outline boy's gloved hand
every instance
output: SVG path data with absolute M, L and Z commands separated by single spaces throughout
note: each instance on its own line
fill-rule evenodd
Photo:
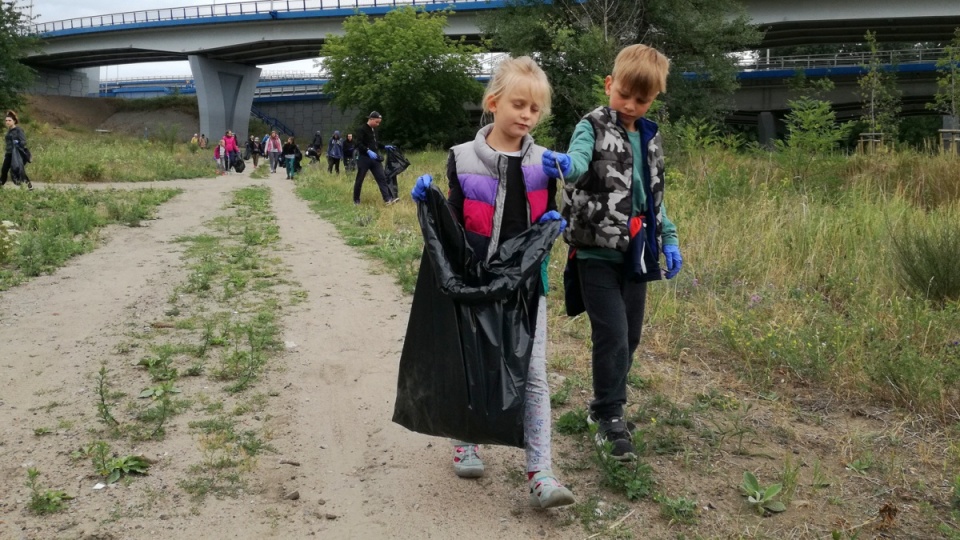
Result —
M 366 153 L 370 159 L 377 160 L 379 159 L 379 156 L 372 150 L 368 149 Z
M 682 259 L 680 251 L 677 245 L 668 244 L 663 246 L 663 250 L 666 262 L 667 271 L 665 275 L 666 279 L 671 279 L 677 275 L 682 267 Z
M 540 224 L 549 221 L 560 221 L 560 232 L 562 233 L 567 226 L 567 222 L 561 216 L 558 211 L 552 210 L 543 214 L 539 220 Z
M 397 148 L 393 145 L 385 145 L 385 149 L 392 151 L 393 151 Z
M 559 178 L 569 175 L 572 169 L 572 164 L 571 157 L 567 154 L 547 150 L 542 157 L 542 165 L 544 173 L 549 177 L 554 178 Z
M 422 202 L 426 201 L 427 192 L 432 184 L 432 175 L 426 174 L 417 178 L 415 185 L 411 192 L 411 198 L 418 202 Z

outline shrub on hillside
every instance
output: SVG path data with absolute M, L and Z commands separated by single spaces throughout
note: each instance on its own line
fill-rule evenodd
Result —
M 960 220 L 948 214 L 944 217 L 935 218 L 921 224 L 918 220 L 909 220 L 891 234 L 897 277 L 906 290 L 941 305 L 949 301 L 960 301 L 960 267 L 957 263 L 957 257 L 960 252 Z

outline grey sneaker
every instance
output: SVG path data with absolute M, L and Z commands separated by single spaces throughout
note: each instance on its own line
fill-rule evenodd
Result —
M 455 445 L 454 462 L 454 471 L 457 476 L 463 478 L 480 478 L 484 473 L 484 465 L 478 454 L 478 445 L 465 443 Z
M 598 425 L 600 422 L 596 412 L 590 411 L 587 418 L 587 424 L 590 426 Z M 636 424 L 630 421 L 626 421 L 626 426 L 629 433 L 633 434 L 636 430 Z
M 610 456 L 613 460 L 624 462 L 629 461 L 633 461 L 637 459 L 636 452 L 632 443 L 632 437 L 627 424 L 622 417 L 615 417 L 600 421 L 596 436 L 596 443 L 601 446 L 608 441 L 611 445 Z
M 529 482 L 530 494 L 530 504 L 535 507 L 542 508 L 552 508 L 569 505 L 574 503 L 575 499 L 571 491 L 558 482 L 551 470 L 538 471 Z

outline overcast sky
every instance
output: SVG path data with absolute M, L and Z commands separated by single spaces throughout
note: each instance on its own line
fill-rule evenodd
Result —
M 90 16 L 150 9 L 228 3 L 223 1 L 203 0 L 146 0 L 142 2 L 118 2 L 114 0 L 33 0 L 32 9 L 37 22 L 48 22 Z M 109 79 L 192 74 L 186 61 L 176 62 L 146 63 L 101 67 L 101 79 Z M 315 71 L 312 65 L 314 60 L 307 60 L 258 66 L 267 71 Z M 20 6 L 30 6 L 30 0 L 16 0 Z

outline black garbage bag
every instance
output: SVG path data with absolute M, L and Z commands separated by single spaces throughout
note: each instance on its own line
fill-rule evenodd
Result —
M 427 202 L 418 204 L 418 215 L 425 243 L 399 368 L 398 384 L 393 421 L 416 432 L 474 442 L 524 447 L 523 420 L 526 378 L 534 339 L 538 301 L 542 291 L 540 268 L 559 232 L 560 222 L 554 221 L 535 225 L 519 236 L 503 243 L 487 264 L 471 252 L 462 227 L 447 208 L 443 194 L 434 186 L 428 192 Z
M 405 157 L 402 151 L 399 147 L 394 146 L 391 150 L 391 148 L 386 149 L 386 159 L 384 167 L 384 173 L 387 178 L 395 177 L 403 172 L 409 167 L 410 163 Z

